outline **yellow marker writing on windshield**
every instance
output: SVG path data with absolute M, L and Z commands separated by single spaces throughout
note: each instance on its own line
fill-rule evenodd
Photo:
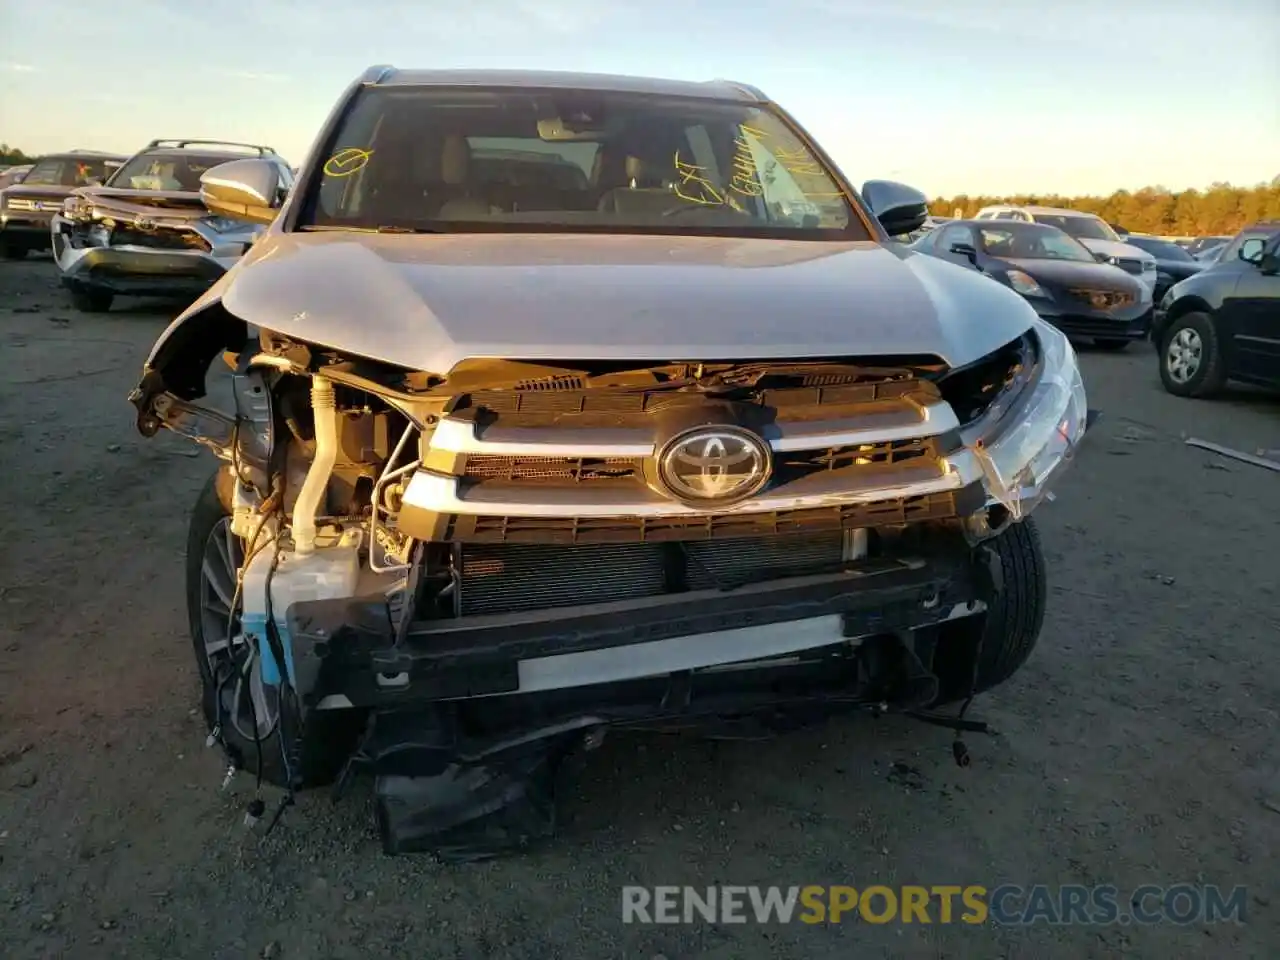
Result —
M 680 179 L 675 186 L 676 195 L 686 201 L 703 205 L 719 206 L 725 204 L 725 197 L 708 179 L 702 167 L 682 161 L 677 150 L 674 156 L 674 167 Z
M 730 190 L 749 197 L 763 197 L 764 187 L 760 180 L 757 168 L 755 154 L 752 148 L 752 142 L 760 142 L 766 139 L 768 135 L 766 131 L 751 127 L 746 124 L 739 124 L 738 133 L 734 141 L 735 147 L 731 162 L 732 174 L 730 182 Z
M 794 176 L 804 176 L 825 177 L 824 172 L 815 159 L 802 148 L 789 151 L 780 149 L 773 151 L 776 159 L 786 172 Z
M 735 148 L 731 163 L 732 176 L 730 182 L 730 189 L 746 196 L 753 197 L 763 196 L 764 190 L 757 176 L 755 159 L 749 143 L 744 136 L 739 136 L 735 141 Z
M 340 150 L 331 156 L 326 162 L 323 168 L 324 175 L 331 177 L 344 177 L 353 175 L 363 169 L 367 164 L 373 153 L 373 149 L 367 149 L 352 147 Z

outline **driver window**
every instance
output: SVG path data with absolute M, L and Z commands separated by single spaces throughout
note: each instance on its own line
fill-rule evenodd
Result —
M 969 230 L 964 227 L 951 226 L 943 229 L 938 237 L 937 244 L 944 253 L 951 253 L 951 247 L 956 243 L 972 244 L 972 238 Z

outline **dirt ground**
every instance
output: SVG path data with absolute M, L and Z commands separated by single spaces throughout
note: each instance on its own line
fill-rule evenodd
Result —
M 1013 681 L 974 705 L 999 733 L 970 739 L 972 767 L 953 765 L 949 732 L 902 719 L 849 719 L 762 745 L 629 737 L 609 738 L 562 798 L 562 834 L 550 848 L 516 859 L 460 868 L 380 853 L 367 787 L 334 805 L 326 794 L 306 795 L 265 842 L 241 829 L 249 778 L 220 794 L 221 755 L 205 749 L 180 579 L 187 513 L 213 459 L 173 437 L 137 436 L 126 395 L 171 310 L 125 303 L 105 317 L 74 314 L 48 260 L 0 264 L 0 500 L 0 768 L 0 955 L 21 958 L 656 958 L 906 958 L 1263 957 L 1280 955 L 1280 753 L 1275 735 L 1280 707 L 1278 474 L 1189 448 L 1182 439 L 1193 435 L 1249 451 L 1280 448 L 1280 400 L 1248 391 L 1217 402 L 1180 401 L 1161 391 L 1150 346 L 1112 356 L 1081 349 L 1091 401 L 1105 416 L 1053 502 L 1038 514 L 1052 575 L 1049 618 L 1036 655 Z M 622 925 L 622 884 L 1001 884 L 1246 884 L 1247 923 L 1203 926 L 788 925 Z

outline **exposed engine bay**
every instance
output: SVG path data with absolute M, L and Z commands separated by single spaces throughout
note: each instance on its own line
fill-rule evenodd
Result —
M 1032 333 L 959 371 L 934 358 L 666 364 L 467 362 L 442 377 L 350 357 L 265 332 L 230 350 L 244 326 L 217 306 L 155 354 L 132 398 L 142 434 L 169 429 L 208 447 L 224 464 L 210 485 L 220 517 L 192 532 L 192 623 L 208 661 L 210 741 L 227 750 L 229 776 L 242 767 L 292 792 L 369 769 L 376 776 L 379 822 L 387 851 L 427 850 L 457 858 L 482 856 L 544 836 L 553 828 L 550 776 L 565 755 L 596 744 L 611 724 L 665 730 L 694 724 L 725 736 L 757 735 L 852 708 L 926 713 L 933 705 L 973 696 L 981 630 L 940 645 L 952 623 L 978 622 L 1000 588 L 999 558 L 982 547 L 1023 516 L 1040 496 L 1005 489 L 994 456 L 964 438 L 1024 399 L 1040 363 Z M 672 480 L 658 475 L 656 438 L 728 422 L 770 441 L 768 483 L 740 501 L 711 507 L 672 495 Z M 203 403 L 205 370 L 220 351 L 231 372 L 232 412 Z

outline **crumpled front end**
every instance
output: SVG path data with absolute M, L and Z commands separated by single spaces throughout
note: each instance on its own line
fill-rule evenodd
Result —
M 261 228 L 253 224 L 210 215 L 196 194 L 84 188 L 67 199 L 51 220 L 52 247 L 65 286 L 124 295 L 197 297 L 234 265 L 251 245 Z
M 230 465 L 234 491 L 224 504 L 245 558 L 233 575 L 241 611 L 234 637 L 288 712 L 286 754 L 296 760 L 321 714 L 349 712 L 362 718 L 365 736 L 345 769 L 372 771 L 388 850 L 428 849 L 466 856 L 525 841 L 550 830 L 549 773 L 572 749 L 595 745 L 609 726 L 668 729 L 694 723 L 737 737 L 855 707 L 919 712 L 941 698 L 934 651 L 947 624 L 981 616 L 1001 588 L 983 545 L 1040 504 L 1085 433 L 1085 397 L 1073 351 L 1064 336 L 1043 323 L 962 369 L 928 356 L 716 363 L 468 361 L 442 374 L 398 368 L 247 327 L 210 296 L 197 322 L 163 341 L 133 397 L 145 435 L 167 427 L 203 443 Z M 201 404 L 204 367 L 223 349 L 231 366 L 236 409 L 222 414 Z

